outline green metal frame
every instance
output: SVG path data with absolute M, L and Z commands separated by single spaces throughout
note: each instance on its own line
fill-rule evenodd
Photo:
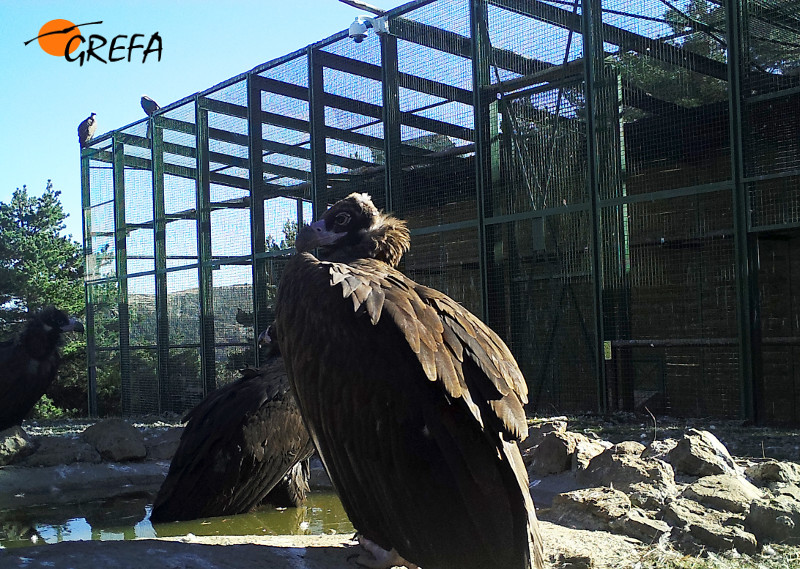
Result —
M 196 188 L 197 233 L 198 269 L 199 273 L 200 339 L 201 382 L 206 395 L 216 388 L 216 360 L 213 299 L 211 231 L 211 212 L 209 156 L 208 110 L 202 106 L 200 96 L 195 96 L 197 181 Z
M 470 0 L 470 28 L 472 37 L 471 50 L 473 90 L 474 137 L 476 152 L 476 197 L 477 201 L 478 259 L 480 290 L 480 310 L 483 321 L 488 321 L 489 313 L 489 300 L 488 296 L 489 280 L 487 265 L 486 234 L 485 220 L 492 215 L 491 205 L 488 200 L 499 177 L 499 138 L 498 99 L 486 90 L 491 84 L 491 67 L 493 63 L 493 52 L 489 37 L 488 20 L 488 6 L 486 0 Z
M 746 70 L 742 55 L 747 52 L 746 36 L 743 32 L 746 28 L 747 0 L 734 0 L 729 3 L 727 11 L 727 30 L 730 41 L 728 71 L 731 154 L 731 171 L 734 212 L 734 227 L 737 276 L 736 280 L 737 302 L 737 323 L 738 327 L 742 415 L 751 420 L 760 421 L 759 412 L 762 374 L 760 357 L 761 351 L 761 330 L 758 281 L 758 236 L 750 233 L 749 201 L 745 181 L 742 123 L 743 103 L 742 83 Z
M 597 162 L 599 157 L 597 145 L 598 128 L 596 123 L 598 83 L 598 75 L 602 74 L 604 59 L 601 20 L 594 14 L 599 14 L 600 0 L 582 0 L 583 47 L 585 69 L 587 138 L 586 138 L 588 162 L 587 185 L 590 206 L 591 232 L 592 275 L 593 281 L 595 360 L 597 379 L 597 391 L 598 411 L 604 414 L 607 410 L 607 391 L 604 360 L 604 337 L 602 312 L 603 302 L 603 289 L 601 249 L 602 245 L 600 197 L 600 187 Z
M 131 375 L 130 333 L 128 301 L 127 258 L 127 233 L 125 199 L 124 159 L 124 144 L 114 136 L 112 145 L 113 151 L 113 166 L 115 217 L 115 251 L 116 273 L 118 289 L 119 346 L 120 374 L 123 386 L 130 385 Z M 123 412 L 129 411 L 131 403 L 125 400 L 125 391 L 123 388 Z
M 169 324 L 167 308 L 167 286 L 166 215 L 164 177 L 163 140 L 163 119 L 154 117 L 151 136 L 152 184 L 153 189 L 155 282 L 157 365 L 157 411 L 162 412 L 162 402 L 166 395 L 166 382 L 170 376 L 169 353 L 170 343 Z

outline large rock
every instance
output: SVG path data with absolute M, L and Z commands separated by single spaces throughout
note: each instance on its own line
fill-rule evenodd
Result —
M 144 437 L 144 444 L 147 449 L 147 460 L 171 460 L 178 447 L 184 427 L 173 427 L 167 429 L 161 430 Z
M 555 432 L 562 433 L 566 432 L 567 426 L 567 420 L 560 418 L 553 418 L 555 419 L 542 420 L 529 425 L 527 438 L 519 443 L 519 447 L 523 454 L 527 454 L 526 451 L 539 445 L 544 439 L 548 435 Z
M 587 437 L 579 433 L 554 431 L 546 435 L 538 446 L 534 447 L 529 454 L 529 474 L 532 478 L 560 473 L 572 469 L 573 458 L 580 444 L 585 450 L 591 442 Z
M 11 464 L 20 460 L 34 452 L 36 447 L 34 442 L 28 434 L 19 426 L 14 426 L 0 432 L 0 466 Z
M 74 463 L 79 462 L 97 463 L 101 462 L 101 457 L 98 451 L 91 445 L 79 438 L 68 436 L 49 436 L 40 438 L 37 451 L 20 462 L 20 466 L 33 467 L 47 467 Z
M 613 446 L 611 442 L 599 440 L 593 440 L 585 437 L 578 440 L 572 458 L 571 468 L 574 470 L 584 470 L 588 467 L 592 459 Z
M 752 502 L 757 499 L 763 497 L 763 492 L 742 477 L 723 474 L 703 477 L 691 484 L 683 491 L 682 496 L 691 499 L 718 510 L 737 513 L 748 513 Z
M 739 473 L 736 464 L 724 445 L 711 432 L 689 429 L 669 454 L 669 462 L 677 472 L 695 476 L 705 476 L 721 474 L 737 475 Z
M 758 483 L 785 483 L 789 484 L 800 485 L 800 465 L 789 462 L 782 462 L 774 460 L 770 460 L 765 462 L 761 462 L 748 467 L 745 471 L 746 475 Z
M 615 531 L 629 536 L 648 544 L 655 543 L 663 536 L 670 533 L 672 529 L 670 525 L 663 521 L 649 518 L 646 513 L 637 508 L 632 508 L 622 516 L 609 522 L 610 528 Z
M 84 440 L 95 447 L 103 459 L 118 462 L 144 459 L 147 453 L 143 435 L 139 430 L 123 420 L 114 418 L 105 420 L 86 429 L 82 435 Z
M 625 493 L 611 488 L 587 488 L 557 495 L 553 500 L 549 516 L 558 523 L 591 530 L 608 529 L 610 521 L 622 517 L 631 509 L 631 503 Z
M 770 542 L 778 542 L 793 545 L 800 545 L 800 502 L 787 495 L 778 495 L 769 499 L 757 500 L 752 503 L 749 513 L 745 521 L 746 525 L 758 538 L 761 543 Z
M 669 463 L 669 453 L 677 446 L 678 441 L 671 438 L 663 440 L 655 440 L 649 443 L 641 454 L 642 458 L 657 458 Z
M 632 504 L 637 507 L 652 511 L 659 511 L 668 503 L 675 498 L 679 491 L 677 485 L 669 484 L 655 485 L 645 482 L 637 482 L 629 485 L 627 492 Z
M 696 501 L 680 498 L 669 503 L 664 510 L 664 516 L 667 522 L 689 535 L 700 544 L 720 550 L 736 549 L 739 553 L 754 554 L 758 549 L 758 544 L 755 536 L 739 526 L 743 518 L 707 508 Z
M 586 469 L 577 473 L 578 482 L 586 486 L 612 486 L 617 489 L 628 491 L 635 484 L 644 483 L 654 486 L 659 489 L 673 495 L 677 493 L 675 486 L 674 473 L 670 465 L 660 460 L 643 458 L 626 452 L 616 453 L 614 447 L 593 458 Z M 626 446 L 621 450 L 627 450 Z

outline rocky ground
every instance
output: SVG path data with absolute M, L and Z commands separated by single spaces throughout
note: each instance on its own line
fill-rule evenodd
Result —
M 797 431 L 754 428 L 735 423 L 643 419 L 631 416 L 616 416 L 608 420 L 589 417 L 536 420 L 529 438 L 523 446 L 533 494 L 542 524 L 543 542 L 551 567 L 565 568 L 771 569 L 800 567 L 800 438 Z M 0 432 L 0 466 L 0 492 L 0 511 L 48 501 L 70 500 L 79 491 L 84 499 L 158 487 L 181 431 L 173 420 L 146 418 L 140 421 L 66 422 L 44 425 L 25 425 L 25 432 Z M 148 566 L 154 569 L 260 567 L 293 567 L 315 569 L 354 567 L 352 543 L 344 536 L 281 536 L 189 537 L 119 542 L 70 542 L 0 551 L 0 567 L 103 567 L 119 569 Z

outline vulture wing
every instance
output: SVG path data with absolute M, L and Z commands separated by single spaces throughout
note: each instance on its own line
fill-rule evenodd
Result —
M 244 513 L 258 506 L 294 465 L 309 458 L 313 448 L 288 383 L 281 358 L 275 358 L 258 370 L 244 370 L 242 378 L 213 392 L 184 417 L 187 424 L 165 480 L 155 501 L 151 518 L 155 522 L 160 522 Z
M 277 324 L 282 353 L 308 427 L 354 526 L 368 538 L 386 549 L 393 547 L 405 558 L 424 567 L 499 567 L 521 569 L 542 565 L 541 545 L 526 472 L 514 440 L 528 433 L 523 406 L 527 397 L 524 379 L 507 347 L 488 327 L 446 295 L 418 284 L 379 260 L 359 259 L 348 264 L 319 261 L 307 253 L 296 255 L 288 264 L 279 289 Z
M 401 332 L 414 353 L 428 380 L 440 384 L 451 398 L 462 398 L 475 419 L 483 427 L 500 430 L 508 439 L 521 440 L 527 436 L 527 422 L 523 406 L 527 401 L 527 385 L 512 354 L 503 341 L 477 317 L 443 293 L 416 283 L 399 272 L 373 260 L 365 259 L 346 264 L 329 263 L 330 286 L 341 289 L 343 297 L 351 299 L 355 313 L 365 313 L 373 325 L 379 321 L 384 311 Z M 482 373 L 465 375 L 464 365 L 468 362 L 476 365 Z M 478 405 L 478 401 L 489 402 L 490 416 Z

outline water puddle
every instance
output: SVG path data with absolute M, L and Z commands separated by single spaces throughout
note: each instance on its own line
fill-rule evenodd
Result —
M 304 508 L 277 509 L 269 506 L 254 512 L 240 515 L 152 525 L 149 518 L 153 495 L 132 496 L 88 503 L 65 504 L 54 506 L 27 507 L 23 510 L 0 512 L 0 547 L 11 548 L 36 544 L 83 540 L 129 540 L 138 538 L 171 537 L 193 534 L 197 536 L 249 535 L 348 534 L 355 532 L 334 492 L 315 491 L 310 494 Z

